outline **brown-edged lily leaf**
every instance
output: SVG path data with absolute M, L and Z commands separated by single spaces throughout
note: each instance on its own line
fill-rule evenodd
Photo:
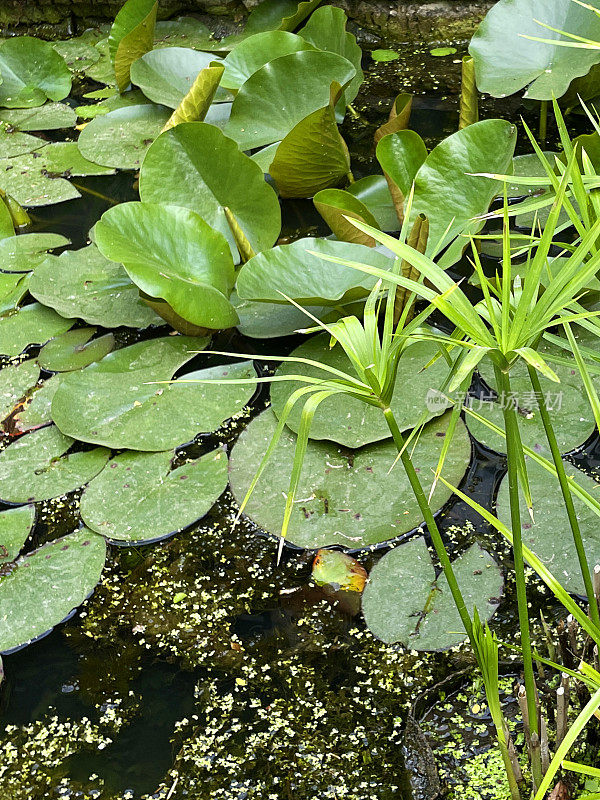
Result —
M 346 191 L 339 189 L 324 189 L 313 196 L 313 202 L 317 210 L 339 240 L 361 244 L 373 247 L 376 243 L 372 237 L 357 228 L 346 218 L 351 217 L 376 228 L 380 227 L 366 205 L 355 196 Z
M 345 590 L 359 593 L 363 591 L 367 578 L 367 573 L 363 566 L 354 558 L 349 555 L 338 550 L 321 549 L 317 552 L 312 565 L 312 579 L 317 585 L 330 587 L 335 590 Z
M 407 129 L 411 114 L 413 97 L 411 94 L 401 93 L 395 98 L 390 110 L 388 121 L 375 130 L 374 137 L 376 145 L 383 137 L 396 132 Z
M 40 372 L 38 366 L 34 360 L 28 360 L 16 365 L 10 365 L 3 367 L 0 371 L 0 420 L 5 420 L 13 411 L 15 407 L 37 384 Z
M 334 81 L 331 86 L 329 104 L 315 111 L 295 125 L 279 144 L 268 172 L 274 180 L 282 197 L 293 198 L 308 197 L 323 189 L 337 185 L 350 174 L 350 158 L 347 146 L 337 127 L 335 112 L 335 106 L 342 94 L 342 87 Z

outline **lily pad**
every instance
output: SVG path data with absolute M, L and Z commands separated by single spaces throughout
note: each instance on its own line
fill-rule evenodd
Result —
M 418 538 L 390 550 L 373 568 L 363 595 L 363 613 L 368 627 L 380 639 L 387 643 L 401 642 L 407 648 L 422 651 L 439 651 L 455 646 L 466 639 L 466 634 L 444 575 L 436 575 L 424 538 Z M 482 622 L 488 621 L 497 609 L 503 589 L 502 572 L 490 554 L 474 543 L 470 548 L 454 561 L 453 568 L 470 615 L 476 607 Z
M 131 280 L 122 266 L 104 257 L 94 244 L 75 251 L 66 251 L 57 258 L 49 258 L 37 268 L 30 286 L 31 293 L 45 305 L 55 309 L 62 317 L 79 318 L 91 324 L 111 328 L 122 326 L 140 328 L 162 324 L 162 320 L 140 300 L 138 288 Z
M 247 38 L 238 44 L 232 52 L 224 59 L 225 72 L 221 81 L 221 85 L 228 89 L 238 90 L 252 74 L 268 63 L 279 57 L 304 50 L 314 49 L 312 45 L 301 36 L 285 31 L 275 30 L 258 33 Z
M 376 228 L 378 227 L 377 221 L 363 202 L 348 192 L 340 189 L 325 189 L 316 193 L 313 199 L 313 203 L 338 240 L 363 244 L 371 247 L 375 245 L 375 241 L 372 237 L 356 228 L 346 217 L 351 217 Z
M 157 22 L 155 26 L 154 37 L 154 49 L 175 46 L 188 47 L 200 50 L 218 49 L 218 43 L 213 37 L 208 27 L 197 19 L 193 17 L 178 17 L 177 19 Z
M 318 551 L 313 562 L 311 578 L 318 586 L 328 586 L 335 590 L 355 591 L 359 593 L 363 591 L 367 577 L 366 571 L 358 561 L 346 553 L 335 550 L 322 549 Z
M 78 328 L 66 332 L 47 343 L 41 350 L 37 359 L 40 366 L 46 370 L 56 372 L 67 372 L 80 369 L 100 360 L 114 349 L 115 341 L 113 334 L 108 334 L 89 341 L 96 332 L 96 328 Z
M 383 231 L 394 232 L 400 228 L 398 218 L 386 179 L 383 175 L 370 175 L 356 181 L 348 186 L 345 191 L 357 198 L 367 209 L 374 218 L 378 227 Z
M 35 520 L 35 505 L 27 505 L 0 512 L 0 566 L 16 559 L 27 539 Z
M 84 157 L 105 166 L 123 169 L 135 169 L 139 168 L 149 147 L 162 130 L 170 115 L 167 109 L 147 104 L 117 109 L 94 119 L 81 132 L 78 142 L 79 149 Z
M 0 371 L 0 420 L 4 420 L 13 410 L 16 405 L 37 383 L 40 374 L 39 367 L 35 361 L 29 360 L 16 365 L 10 365 L 3 367 Z
M 543 5 L 534 0 L 499 0 L 488 13 L 471 40 L 469 51 L 474 59 L 479 90 L 500 98 L 512 94 L 527 86 L 526 97 L 537 100 L 546 100 L 564 95 L 573 79 L 585 75 L 593 65 L 600 61 L 600 52 L 595 49 L 578 49 L 534 41 L 524 36 L 562 41 L 566 38 L 541 26 L 538 20 L 554 28 L 593 40 L 600 40 L 600 17 L 583 6 L 567 0 L 544 0 Z
M 564 352 L 551 345 L 542 345 L 540 351 L 560 379 L 558 384 L 540 375 L 539 379 L 553 425 L 560 451 L 567 452 L 583 444 L 595 429 L 594 416 L 576 365 L 568 366 L 552 363 L 552 355 L 564 356 Z M 539 452 L 544 451 L 548 453 L 549 449 L 536 398 L 524 363 L 520 359 L 511 370 L 510 375 L 513 400 L 517 405 L 517 416 L 520 433 L 523 443 Z M 473 436 L 487 446 L 499 452 L 507 452 L 505 439 L 487 428 L 484 424 L 467 415 L 467 424 Z M 470 404 L 474 411 L 504 429 L 502 406 L 491 397 L 485 399 L 471 398 Z M 486 361 L 480 363 L 479 371 L 489 386 L 495 389 L 496 385 L 493 369 Z
M 97 82 L 116 87 L 116 78 L 114 69 L 109 50 L 109 42 L 107 37 L 95 43 L 95 46 L 100 55 L 100 59 L 94 64 L 88 67 L 84 71 L 86 76 Z
M 45 500 L 63 495 L 85 484 L 101 471 L 108 460 L 110 454 L 107 449 L 100 447 L 90 450 L 66 454 L 75 441 L 71 438 L 62 434 L 56 426 L 48 426 L 24 435 L 0 453 L 0 476 L 1 484 L 0 495 L 3 502 L 19 504 Z
M 98 582 L 104 565 L 106 550 L 105 540 L 97 534 L 84 528 L 45 545 L 37 550 L 20 558 L 9 575 L 0 580 L 0 651 L 7 652 L 20 647 L 43 635 L 62 621 L 89 596 Z
M 395 51 L 387 49 L 376 49 L 371 52 L 371 56 L 374 61 L 379 62 L 387 62 L 396 60 L 399 58 L 399 54 Z
M 38 131 L 68 128 L 73 128 L 76 123 L 76 115 L 72 108 L 66 104 L 49 102 L 34 109 L 0 109 L 0 121 L 9 125 L 21 131 Z
M 200 122 L 180 124 L 160 135 L 147 152 L 140 174 L 140 196 L 143 202 L 166 203 L 191 209 L 201 216 L 212 228 L 222 233 L 228 241 L 235 261 L 239 261 L 239 255 L 231 229 L 225 216 L 224 208 L 229 208 L 255 252 L 271 249 L 281 230 L 281 214 L 276 194 L 264 180 L 262 172 L 252 160 L 238 150 L 237 144 L 212 125 Z
M 245 336 L 261 339 L 271 338 L 290 335 L 299 329 L 306 327 L 308 319 L 307 315 L 292 305 L 241 300 L 234 291 L 230 299 L 235 308 L 239 318 L 237 329 Z M 306 310 L 321 320 L 331 314 L 333 309 L 323 306 L 307 306 Z
M 30 275 L 4 273 L 0 273 L 0 316 L 7 312 L 15 310 L 28 292 Z
M 20 408 L 9 419 L 5 424 L 8 433 L 14 435 L 32 431 L 52 423 L 51 406 L 52 400 L 59 384 L 61 376 L 57 374 L 46 380 L 30 392 Z
M 143 292 L 151 297 L 164 299 L 176 313 L 191 324 L 208 329 L 228 328 L 237 324 L 237 315 L 228 299 L 235 280 L 234 267 L 229 247 L 223 235 L 209 226 L 199 215 L 185 208 L 138 202 L 130 202 L 115 206 L 106 211 L 95 227 L 96 245 L 105 256 L 123 264 L 130 277 Z
M 377 281 L 371 276 L 322 259 L 314 252 L 371 265 L 383 269 L 390 269 L 393 262 L 388 256 L 373 248 L 355 244 L 324 239 L 305 238 L 287 245 L 278 246 L 267 252 L 258 254 L 244 265 L 239 273 L 236 286 L 239 297 L 243 299 L 284 303 L 283 293 L 302 305 L 333 305 L 363 298 Z
M 320 0 L 272 0 L 264 0 L 252 10 L 248 18 L 245 29 L 246 34 L 269 30 L 277 30 L 292 31 L 319 5 Z
M 46 259 L 49 251 L 70 244 L 69 240 L 62 235 L 50 233 L 33 233 L 29 234 L 21 234 L 6 238 L 0 241 L 0 268 L 5 272 L 25 273 L 33 270 Z
M 48 43 L 30 36 L 19 36 L 7 39 L 0 44 L 0 73 L 2 80 L 0 87 L 0 105 L 9 108 L 26 108 L 42 106 L 47 99 L 58 101 L 66 97 L 71 90 L 71 76 L 65 61 Z
M 151 101 L 138 89 L 133 89 L 121 94 L 115 93 L 108 97 L 102 99 L 98 102 L 93 104 L 79 106 L 75 109 L 78 116 L 83 119 L 90 120 L 98 116 L 104 115 L 114 110 L 131 106 L 150 105 Z
M 224 132 L 236 141 L 242 150 L 264 146 L 283 139 L 295 126 L 313 112 L 325 107 L 329 101 L 331 83 L 335 81 L 343 88 L 355 77 L 356 70 L 348 60 L 334 53 L 306 50 L 280 57 L 257 70 L 241 87 L 233 103 L 230 119 Z
M 436 344 L 427 342 L 418 342 L 409 346 L 400 359 L 394 393 L 390 404 L 401 431 L 415 426 L 426 411 L 430 417 L 443 413 L 447 406 L 442 405 L 434 409 L 425 403 L 430 389 L 439 390 L 448 373 L 448 365 L 441 358 L 428 368 L 423 369 L 439 350 Z M 389 438 L 391 434 L 381 411 L 356 399 L 335 394 L 320 405 L 314 417 L 310 432 L 311 439 L 327 439 L 352 448 Z M 316 361 L 354 375 L 353 367 L 341 347 L 329 348 L 329 334 L 325 333 L 310 338 L 293 351 L 291 355 Z M 279 418 L 290 395 L 303 384 L 296 381 L 274 382 L 271 387 L 271 398 L 273 410 Z M 277 370 L 277 375 L 303 375 L 325 379 L 328 373 L 308 365 L 285 361 Z M 297 434 L 302 408 L 301 400 L 287 419 L 287 425 Z
M 455 54 L 458 50 L 454 47 L 448 47 L 444 47 L 434 48 L 429 51 L 431 56 L 438 57 L 444 57 Z
M 254 392 L 254 385 L 228 385 L 194 383 L 195 379 L 223 380 L 227 378 L 253 378 L 255 374 L 250 363 L 221 366 L 190 373 L 171 384 L 157 384 L 156 381 L 169 381 L 177 368 L 193 355 L 189 351 L 206 347 L 207 340 L 184 337 L 169 337 L 141 343 L 110 354 L 101 361 L 78 372 L 69 373 L 63 377 L 52 403 L 53 419 L 62 431 L 81 440 L 118 448 L 147 451 L 166 450 L 191 440 L 200 432 L 213 432 L 227 419 L 242 410 Z
M 157 0 L 127 0 L 118 13 L 110 30 L 108 41 L 108 49 L 114 69 L 118 91 L 124 91 L 129 83 L 131 65 L 146 52 L 152 50 L 158 5 Z
M 44 140 L 16 130 L 6 123 L 0 123 L 0 159 L 9 158 L 33 152 L 42 148 L 47 144 Z
M 122 542 L 140 542 L 157 541 L 187 527 L 206 515 L 227 485 L 227 455 L 220 448 L 173 470 L 172 465 L 175 454 L 171 451 L 151 453 L 126 452 L 114 458 L 86 489 L 81 499 L 81 516 L 87 526 L 110 539 Z
M 60 56 L 64 59 L 67 66 L 72 72 L 83 72 L 90 67 L 97 63 L 100 59 L 100 54 L 96 47 L 88 41 L 81 37 L 75 37 L 67 40 L 53 42 L 52 46 Z
M 131 80 L 152 102 L 176 109 L 192 86 L 198 74 L 212 63 L 221 61 L 215 54 L 200 52 L 186 47 L 171 47 L 150 51 L 137 60 L 131 67 Z M 232 99 L 232 95 L 223 89 L 218 89 L 215 98 L 216 102 Z
M 567 514 L 558 479 L 531 459 L 527 459 L 527 468 L 533 505 L 534 521 L 532 521 L 521 493 L 521 523 L 523 543 L 535 553 L 569 593 L 585 595 L 585 588 Z M 598 523 L 598 515 L 576 496 L 572 496 L 588 562 L 592 568 L 600 562 L 600 529 Z M 597 498 L 600 487 L 596 481 L 566 461 L 565 472 L 577 484 Z M 497 514 L 499 519 L 510 527 L 510 510 L 507 477 L 500 484 L 497 500 Z
M 66 320 L 57 314 L 53 310 L 38 303 L 32 303 L 21 308 L 13 313 L 6 314 L 0 317 L 0 354 L 11 356 L 19 355 L 29 344 L 44 344 L 50 339 L 70 329 L 74 323 L 74 320 Z
M 358 549 L 393 539 L 421 524 L 422 517 L 403 469 L 399 464 L 388 474 L 398 453 L 392 441 L 370 445 L 357 451 L 338 447 L 332 443 L 309 441 L 287 539 L 300 547 L 314 549 L 336 544 L 347 548 Z M 286 429 L 244 511 L 255 523 L 275 536 L 280 536 L 296 441 L 295 435 Z M 230 485 L 237 503 L 242 502 L 276 428 L 276 417 L 270 408 L 250 422 L 232 450 L 230 461 Z M 449 416 L 433 419 L 424 429 L 412 455 L 427 494 L 438 461 Z M 443 474 L 454 486 L 460 482 L 470 461 L 471 446 L 466 429 L 460 421 L 445 461 Z M 430 502 L 435 510 L 442 508 L 452 493 L 439 481 Z
M 114 174 L 114 170 L 89 161 L 81 155 L 76 142 L 58 142 L 49 144 L 38 151 L 12 158 L 4 158 L 0 160 L 0 188 L 12 196 L 24 206 L 43 206 L 79 197 L 81 193 L 66 179 L 74 176 Z

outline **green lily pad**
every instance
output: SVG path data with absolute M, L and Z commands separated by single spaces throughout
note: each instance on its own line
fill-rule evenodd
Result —
M 95 43 L 95 47 L 100 55 L 100 59 L 94 64 L 88 67 L 84 71 L 86 76 L 97 82 L 116 87 L 116 78 L 114 69 L 109 50 L 109 42 L 107 37 Z
M 373 568 L 363 594 L 362 605 L 366 623 L 375 636 L 387 643 L 401 642 L 407 648 L 422 651 L 436 651 L 448 649 L 464 641 L 467 636 L 444 575 L 436 575 L 424 538 L 418 538 L 390 550 Z M 470 615 L 476 607 L 482 622 L 488 621 L 496 611 L 503 591 L 503 573 L 490 554 L 474 543 L 470 548 L 454 561 L 453 568 Z
M 0 109 L 0 121 L 9 125 L 21 131 L 38 131 L 68 128 L 73 128 L 76 123 L 76 115 L 72 108 L 65 104 L 48 102 L 42 106 L 32 109 Z
M 78 116 L 84 119 L 90 120 L 118 109 L 132 106 L 151 105 L 151 103 L 139 89 L 133 89 L 120 94 L 116 93 L 93 104 L 78 106 L 75 110 Z
M 352 63 L 356 71 L 356 75 L 344 90 L 343 97 L 340 103 L 342 116 L 346 105 L 354 101 L 364 80 L 364 75 L 361 67 L 362 51 L 354 35 L 346 31 L 347 17 L 345 12 L 340 8 L 329 5 L 325 5 L 316 9 L 311 15 L 304 27 L 300 30 L 299 35 L 316 48 L 320 50 L 338 54 Z
M 0 105 L 9 108 L 26 108 L 42 106 L 47 99 L 58 101 L 66 97 L 71 89 L 71 76 L 65 61 L 48 43 L 30 36 L 19 36 L 7 39 L 0 44 L 0 73 L 2 80 L 0 87 Z
M 19 559 L 10 574 L 0 580 L 0 651 L 7 652 L 22 646 L 41 636 L 61 622 L 90 595 L 99 580 L 105 562 L 106 546 L 104 538 L 84 528 L 50 543 Z
M 175 46 L 188 47 L 198 50 L 218 49 L 218 43 L 213 37 L 208 27 L 197 19 L 193 17 L 178 17 L 177 19 L 157 22 L 155 26 L 154 37 L 154 49 Z
M 286 31 L 275 30 L 258 33 L 247 38 L 241 42 L 228 55 L 224 60 L 225 72 L 221 81 L 221 85 L 228 89 L 238 90 L 252 74 L 268 63 L 279 57 L 304 50 L 315 49 L 302 37 Z
M 221 61 L 218 57 L 211 53 L 206 53 L 183 47 L 171 47 L 149 51 L 131 65 L 131 80 L 152 102 L 176 109 L 192 86 L 198 74 L 212 63 Z M 218 102 L 232 99 L 232 95 L 223 89 L 217 89 L 214 101 Z
M 35 520 L 35 506 L 31 504 L 10 509 L 0 512 L 0 566 L 16 559 L 28 537 Z
M 419 170 L 427 158 L 428 152 L 425 144 L 420 135 L 413 131 L 405 129 L 400 130 L 383 136 L 377 144 L 376 154 L 380 165 L 384 172 L 398 188 L 405 199 L 408 195 L 412 185 Z
M 23 433 L 37 429 L 52 423 L 51 406 L 54 395 L 58 387 L 61 376 L 57 374 L 46 380 L 39 386 L 35 387 L 29 392 L 25 402 L 5 424 L 8 432 L 12 435 Z
M 535 41 L 524 37 L 529 36 L 541 39 L 566 40 L 541 26 L 538 20 L 554 28 L 595 41 L 600 39 L 600 18 L 585 7 L 565 0 L 546 0 L 539 6 L 531 0 L 499 0 L 488 13 L 471 40 L 469 51 L 474 58 L 479 90 L 497 97 L 504 97 L 529 86 L 525 96 L 535 100 L 547 100 L 564 95 L 573 79 L 587 74 L 592 66 L 600 61 L 600 52 L 595 49 L 577 49 Z
M 57 314 L 53 310 L 38 303 L 32 303 L 21 308 L 16 312 L 7 314 L 0 317 L 0 354 L 11 356 L 19 355 L 29 344 L 44 344 L 50 339 L 68 330 L 73 326 L 74 320 L 66 320 Z
M 32 271 L 47 258 L 48 251 L 70 244 L 68 239 L 61 235 L 50 233 L 33 233 L 31 234 L 21 234 L 6 238 L 0 241 L 0 262 L 3 272 L 9 272 L 22 273 Z
M 564 356 L 564 352 L 552 345 L 543 344 L 539 350 L 561 380 L 557 383 L 539 375 L 540 383 L 549 411 L 560 451 L 567 452 L 581 445 L 594 432 L 595 424 L 592 409 L 575 363 L 571 367 L 552 363 L 552 355 Z M 518 412 L 517 417 L 521 437 L 524 444 L 540 452 L 550 452 L 537 403 L 525 364 L 520 359 L 510 371 L 511 388 Z M 467 424 L 473 436 L 487 446 L 501 453 L 506 452 L 505 439 L 487 428 L 484 424 L 467 415 Z M 474 411 L 504 429 L 502 406 L 490 397 L 484 400 L 471 398 L 470 404 Z M 479 367 L 480 373 L 492 389 L 496 388 L 493 368 L 484 360 Z
M 125 542 L 143 542 L 159 540 L 187 527 L 206 515 L 227 485 L 227 456 L 223 450 L 217 450 L 172 470 L 173 451 L 153 453 L 126 452 L 111 460 L 104 469 L 87 487 L 81 499 L 81 516 L 87 526 L 110 539 Z
M 0 371 L 0 420 L 4 420 L 13 410 L 16 405 L 37 383 L 40 374 L 39 367 L 35 361 L 29 360 L 16 365 L 10 365 L 3 367 Z
M 100 447 L 85 451 L 66 454 L 75 441 L 71 438 L 62 434 L 56 426 L 48 426 L 24 435 L 0 453 L 0 478 L 2 487 L 0 493 L 3 502 L 19 504 L 45 500 L 61 496 L 82 486 L 101 471 L 108 460 L 110 454 L 107 449 Z
M 114 170 L 89 161 L 81 155 L 76 142 L 58 142 L 49 144 L 37 152 L 0 160 L 0 187 L 24 206 L 43 206 L 79 197 L 81 193 L 66 179 L 74 176 L 114 174 Z
M 278 58 L 257 70 L 241 87 L 233 103 L 230 119 L 225 129 L 226 135 L 234 139 L 242 150 L 264 146 L 283 139 L 295 126 L 313 112 L 325 107 L 329 101 L 331 83 L 335 81 L 343 88 L 355 77 L 356 70 L 348 60 L 334 53 L 305 50 Z
M 28 292 L 30 276 L 29 274 L 24 275 L 20 274 L 0 273 L 0 315 L 16 309 Z
M 108 355 L 103 360 L 80 371 L 69 373 L 63 377 L 52 403 L 53 419 L 62 431 L 81 440 L 118 448 L 147 451 L 166 450 L 193 439 L 199 432 L 213 432 L 227 419 L 241 411 L 254 392 L 255 384 L 230 386 L 192 382 L 201 379 L 220 380 L 227 378 L 254 378 L 255 374 L 250 363 L 221 366 L 190 373 L 171 384 L 157 384 L 156 381 L 169 381 L 178 367 L 193 355 L 187 351 L 205 347 L 208 340 L 183 337 L 170 337 L 132 346 Z
M 152 50 L 158 5 L 157 0 L 127 0 L 116 16 L 108 37 L 108 46 L 110 57 L 114 67 L 116 82 L 119 91 L 124 91 L 129 83 L 131 65 L 146 52 Z
M 440 47 L 438 48 L 434 48 L 429 51 L 431 56 L 438 57 L 443 57 L 455 54 L 458 50 L 454 47 Z
M 305 328 L 309 319 L 305 313 L 290 304 L 281 304 L 241 300 L 234 291 L 230 299 L 239 317 L 237 328 L 243 335 L 253 338 L 263 339 L 290 335 L 299 329 Z M 306 310 L 321 320 L 332 313 L 332 309 L 324 306 L 307 306 Z
M 114 349 L 115 341 L 114 336 L 110 333 L 89 341 L 96 332 L 96 328 L 78 328 L 66 332 L 47 343 L 41 350 L 37 359 L 40 366 L 46 370 L 56 372 L 67 372 L 80 369 L 100 360 Z
M 379 62 L 387 62 L 399 59 L 399 54 L 395 51 L 387 49 L 376 49 L 371 52 L 371 56 L 374 61 Z
M 383 175 L 370 175 L 356 181 L 348 186 L 345 191 L 357 198 L 367 209 L 374 218 L 378 227 L 383 231 L 392 232 L 399 230 L 399 221 L 389 189 L 387 181 Z
M 9 158 L 33 152 L 42 148 L 47 144 L 44 140 L 16 130 L 6 123 L 0 122 L 0 159 Z
M 290 244 L 276 247 L 269 251 L 257 255 L 246 263 L 239 272 L 236 286 L 239 297 L 243 299 L 284 303 L 283 293 L 302 305 L 334 305 L 364 298 L 376 282 L 374 278 L 345 266 L 323 260 L 314 252 L 375 266 L 381 269 L 390 269 L 393 262 L 389 257 L 373 248 L 355 244 L 324 239 L 304 238 Z
M 90 67 L 97 63 L 100 59 L 100 53 L 95 46 L 81 37 L 74 37 L 74 38 L 61 41 L 52 42 L 53 47 L 65 61 L 68 68 L 73 72 L 83 72 Z
M 403 469 L 398 463 L 388 475 L 398 453 L 392 442 L 377 443 L 357 450 L 348 450 L 327 442 L 309 441 L 287 539 L 300 547 L 314 549 L 336 544 L 357 549 L 393 539 L 421 525 L 422 517 Z M 297 437 L 286 429 L 244 511 L 255 523 L 275 536 L 280 535 Z M 237 503 L 242 501 L 276 428 L 276 417 L 270 408 L 250 422 L 233 449 L 230 458 L 230 485 Z M 423 430 L 412 456 L 427 494 L 438 462 L 448 419 L 446 415 L 431 421 Z M 444 465 L 443 476 L 454 485 L 458 485 L 470 463 L 471 446 L 466 428 L 459 422 Z M 452 493 L 439 481 L 431 499 L 432 509 L 441 509 Z
M 585 589 L 568 517 L 558 479 L 531 459 L 527 459 L 527 468 L 533 505 L 534 521 L 532 521 L 522 494 L 520 495 L 521 523 L 523 543 L 535 553 L 569 593 L 585 595 Z M 573 500 L 588 562 L 591 568 L 600 563 L 600 529 L 598 523 L 598 515 L 573 494 Z M 565 471 L 577 484 L 597 498 L 599 493 L 599 486 L 596 481 L 566 461 Z M 497 498 L 497 514 L 499 519 L 510 527 L 510 510 L 507 478 L 505 477 L 500 486 Z
M 30 292 L 45 305 L 54 309 L 63 317 L 80 318 L 90 324 L 111 328 L 122 326 L 140 328 L 162 324 L 162 319 L 140 300 L 138 288 L 131 280 L 122 266 L 111 261 L 103 256 L 94 244 L 75 251 L 66 251 L 57 258 L 49 258 L 36 269 L 30 285 Z
M 434 408 L 425 402 L 430 389 L 438 390 L 448 374 L 448 366 L 442 358 L 426 369 L 425 365 L 437 354 L 438 348 L 435 343 L 418 342 L 409 346 L 400 359 L 391 406 L 401 431 L 417 425 L 425 412 L 431 417 L 444 412 L 446 405 Z M 314 417 L 310 432 L 311 439 L 323 439 L 330 440 L 351 448 L 357 448 L 367 444 L 389 438 L 391 434 L 381 411 L 356 399 L 341 395 L 333 395 L 320 405 Z M 293 351 L 291 355 L 316 361 L 354 375 L 353 367 L 341 347 L 329 348 L 330 335 L 325 333 L 310 338 Z M 290 395 L 304 384 L 297 381 L 274 382 L 271 387 L 271 399 L 273 410 L 279 418 Z M 284 362 L 277 370 L 277 375 L 303 375 L 325 379 L 328 373 L 306 364 Z M 302 410 L 301 400 L 287 419 L 287 425 L 297 434 Z
M 297 27 L 319 4 L 320 0 L 305 0 L 301 3 L 296 0 L 263 0 L 251 12 L 246 23 L 245 34 L 255 33 L 268 30 L 279 30 L 290 31 Z
M 160 135 L 147 152 L 140 174 L 140 196 L 143 202 L 166 203 L 191 209 L 201 216 L 212 228 L 222 233 L 228 241 L 235 261 L 239 261 L 239 253 L 230 227 L 223 209 L 229 208 L 255 252 L 271 249 L 281 230 L 281 216 L 278 199 L 272 188 L 265 182 L 261 171 L 252 160 L 238 150 L 237 144 L 212 125 L 201 122 L 181 123 Z
M 227 328 L 237 324 L 237 315 L 228 298 L 235 280 L 234 267 L 229 247 L 223 235 L 209 226 L 199 215 L 185 208 L 138 202 L 130 202 L 115 206 L 106 211 L 95 227 L 95 237 L 98 248 L 106 256 L 122 264 L 131 278 L 143 292 L 153 298 L 163 298 L 182 319 L 196 326 L 212 329 Z
M 362 592 L 367 578 L 367 572 L 358 561 L 346 553 L 337 550 L 321 549 L 317 554 L 313 563 L 311 578 L 317 586 L 327 586 L 336 591 L 345 591 Z
M 117 109 L 94 119 L 81 132 L 78 142 L 79 149 L 84 157 L 105 166 L 123 169 L 135 169 L 139 168 L 149 147 L 158 135 L 169 118 L 170 113 L 167 109 L 147 104 Z

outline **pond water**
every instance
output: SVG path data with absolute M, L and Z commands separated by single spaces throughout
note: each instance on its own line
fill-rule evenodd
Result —
M 471 665 L 467 653 L 461 649 L 442 654 L 419 654 L 377 642 L 358 617 L 352 618 L 309 582 L 312 554 L 286 547 L 281 565 L 275 566 L 275 545 L 247 520 L 231 530 L 236 507 L 228 491 L 201 523 L 160 544 L 125 548 L 112 547 L 101 584 L 79 612 L 40 641 L 4 658 L 5 680 L 0 697 L 0 797 L 10 800 L 41 800 L 45 798 L 157 798 L 175 800 L 186 798 L 323 798 L 357 800 L 431 797 L 431 784 L 405 771 L 404 760 L 418 770 L 415 741 L 400 747 L 403 722 L 419 693 Z M 372 168 L 372 134 L 399 88 L 417 93 L 411 125 L 431 144 L 455 130 L 460 51 L 449 59 L 434 59 L 427 50 L 403 52 L 400 62 L 371 66 L 355 108 L 368 121 L 345 122 L 344 132 L 353 152 L 357 178 Z M 113 203 L 137 198 L 132 172 L 111 176 L 75 179 L 83 197 L 33 212 L 33 230 L 58 232 L 70 238 L 73 248 L 85 246 L 89 229 Z M 440 522 L 453 550 L 475 537 L 503 562 L 508 556 L 476 514 L 456 498 L 443 509 Z M 461 486 L 489 508 L 504 472 L 504 458 L 473 441 L 474 458 Z M 68 532 L 78 523 L 78 492 L 40 505 L 33 540 L 39 544 Z M 289 353 L 300 337 L 262 341 L 227 332 L 213 341 L 213 349 L 253 353 L 261 370 L 269 369 L 261 355 Z M 285 201 L 282 236 L 329 233 L 310 201 Z M 230 447 L 249 419 L 265 407 L 268 393 L 259 391 L 246 414 L 212 436 L 201 437 L 185 451 L 197 456 L 220 444 Z M 452 704 L 424 725 L 426 746 L 437 749 L 452 736 Z M 514 634 L 513 586 L 509 583 L 494 626 L 502 637 Z M 596 436 L 572 457 L 577 465 L 592 471 L 600 465 L 600 442 Z M 532 606 L 553 613 L 543 590 L 532 591 Z M 382 550 L 357 554 L 367 570 L 379 559 Z M 116 331 L 120 345 L 148 335 L 122 330 Z M 495 113 L 491 102 L 482 109 L 485 117 Z M 484 707 L 476 720 L 488 724 Z M 452 780 L 461 784 L 461 764 Z M 442 89 L 436 74 L 445 74 Z M 473 754 L 466 748 L 465 765 Z

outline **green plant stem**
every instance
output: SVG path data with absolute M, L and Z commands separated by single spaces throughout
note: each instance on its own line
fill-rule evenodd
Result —
M 594 592 L 592 579 L 587 559 L 579 525 L 568 480 L 552 424 L 536 370 L 528 365 L 528 370 L 532 386 L 536 395 L 541 417 L 557 474 L 570 524 L 588 600 L 590 618 L 600 629 L 600 614 Z
M 524 678 L 530 729 L 531 733 L 539 735 L 539 728 L 531 645 L 522 540 L 518 477 L 518 462 L 521 445 L 516 412 L 510 401 L 511 395 L 510 379 L 508 374 L 495 365 L 494 367 L 498 390 L 503 401 L 503 410 L 507 447 L 508 486 L 509 492 L 511 523 L 513 542 L 513 555 L 517 595 L 518 613 L 524 670 Z M 535 786 L 539 788 L 542 778 L 541 762 L 539 751 L 532 753 L 532 773 Z
M 473 636 L 472 621 L 468 611 L 461 591 L 455 576 L 448 554 L 426 496 L 411 459 L 403 437 L 390 407 L 384 407 L 383 413 L 397 449 L 416 500 L 428 529 L 463 625 L 475 652 L 477 652 Z

